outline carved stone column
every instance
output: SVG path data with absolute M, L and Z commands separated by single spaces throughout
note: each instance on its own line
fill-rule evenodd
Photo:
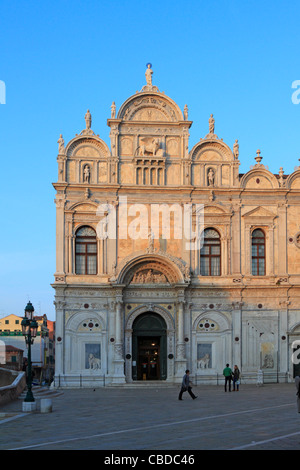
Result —
M 114 357 L 114 374 L 113 378 L 112 383 L 125 383 L 124 366 L 124 360 L 123 351 L 124 347 L 122 337 L 122 325 L 123 303 L 119 299 L 115 304 L 115 334 Z
M 128 383 L 133 381 L 132 378 L 132 337 L 133 329 L 128 329 L 126 330 L 125 331 L 125 368 L 126 382 Z
M 268 261 L 266 273 L 268 275 L 274 275 L 274 224 L 270 224 L 269 226 L 268 239 L 269 244 L 268 257 Z
M 285 203 L 280 203 L 282 204 L 278 204 L 278 218 L 279 216 L 278 225 L 278 243 L 277 247 L 278 253 L 278 274 L 283 275 L 287 274 L 287 206 L 289 206 Z
M 55 360 L 55 374 L 57 383 L 58 383 L 59 377 L 65 373 L 64 362 L 64 350 L 65 346 L 64 341 L 65 337 L 64 330 L 65 330 L 64 323 L 64 315 L 65 301 L 61 300 L 55 300 L 54 303 L 56 311 L 56 337 Z
M 55 276 L 59 277 L 64 276 L 65 272 L 64 268 L 65 268 L 64 258 L 65 252 L 65 233 L 64 218 L 65 196 L 62 197 L 56 196 L 55 202 L 56 204 L 56 231 L 57 235 L 56 240 L 56 271 Z
M 181 300 L 177 302 L 177 331 L 176 358 L 175 362 L 176 366 L 175 376 L 180 380 L 185 373 L 186 365 L 185 351 L 184 332 L 184 301 Z
M 245 274 L 250 275 L 251 273 L 251 234 L 250 232 L 251 226 L 250 224 L 246 224 L 245 229 L 245 253 L 244 264 L 245 262 L 244 270 Z
M 243 302 L 240 301 L 236 301 L 232 303 L 233 310 L 232 311 L 232 364 L 237 364 L 240 368 L 242 365 L 241 363 L 242 357 L 242 310 Z

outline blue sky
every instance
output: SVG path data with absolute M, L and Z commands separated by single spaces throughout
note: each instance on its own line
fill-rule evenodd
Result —
M 46 313 L 49 319 L 55 319 L 53 302 L 54 292 L 51 286 L 55 269 L 55 192 L 51 184 L 57 180 L 57 139 L 62 132 L 66 143 L 85 127 L 84 114 L 89 107 L 93 118 L 92 129 L 109 144 L 109 129 L 106 124 L 112 100 L 118 107 L 145 84 L 146 63 L 151 62 L 154 73 L 152 82 L 177 102 L 181 109 L 188 103 L 190 120 L 194 121 L 190 131 L 190 148 L 208 133 L 208 117 L 213 112 L 216 122 L 215 131 L 231 148 L 236 138 L 240 144 L 241 173 L 248 171 L 259 147 L 265 165 L 276 174 L 282 165 L 287 175 L 293 171 L 300 157 L 300 105 L 292 104 L 292 81 L 300 80 L 299 61 L 299 2 L 269 1 L 154 1 L 150 2 L 118 0 L 104 1 L 29 1 L 2 0 L 0 4 L 0 80 L 6 84 L 6 104 L 0 104 L 0 152 L 2 164 L 1 193 L 2 227 L 1 231 L 0 316 L 12 313 L 22 315 L 28 299 L 32 300 L 37 313 Z

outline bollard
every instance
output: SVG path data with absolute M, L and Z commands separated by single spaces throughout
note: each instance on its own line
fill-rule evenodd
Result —
M 263 374 L 262 370 L 258 370 L 257 377 L 257 381 L 256 385 L 259 386 L 263 386 Z
M 40 412 L 43 413 L 48 413 L 52 412 L 52 400 L 50 399 L 41 399 L 40 402 Z

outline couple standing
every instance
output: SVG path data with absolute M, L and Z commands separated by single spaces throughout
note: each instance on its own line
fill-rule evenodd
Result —
M 227 382 L 229 386 L 229 392 L 231 392 L 231 382 L 233 379 L 233 391 L 235 391 L 235 385 L 237 385 L 237 391 L 239 391 L 240 377 L 240 372 L 237 365 L 234 366 L 234 370 L 232 372 L 232 370 L 229 366 L 229 364 L 226 364 L 226 366 L 223 371 L 223 374 L 225 378 L 225 392 L 227 392 Z

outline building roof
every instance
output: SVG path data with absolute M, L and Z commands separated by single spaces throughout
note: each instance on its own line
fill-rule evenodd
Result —
M 11 345 L 6 345 L 6 352 L 24 352 L 24 350 L 13 346 Z

